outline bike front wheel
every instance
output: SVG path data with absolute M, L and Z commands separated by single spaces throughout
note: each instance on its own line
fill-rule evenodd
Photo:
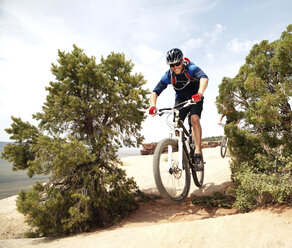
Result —
M 221 157 L 224 158 L 226 154 L 227 150 L 227 144 L 228 138 L 225 136 L 224 136 L 221 142 L 221 150 L 220 148 Z
M 179 203 L 183 201 L 187 196 L 189 192 L 190 188 L 190 170 L 189 165 L 186 154 L 184 150 L 177 152 L 178 143 L 178 139 L 167 138 L 159 142 L 155 150 L 153 160 L 153 170 L 155 182 L 158 190 L 162 197 L 166 200 L 171 203 Z M 182 168 L 179 168 L 179 152 L 183 153 L 182 154 Z

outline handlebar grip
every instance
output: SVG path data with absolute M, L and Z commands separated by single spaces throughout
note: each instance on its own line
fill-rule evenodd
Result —
M 161 111 L 172 110 L 172 108 L 161 108 L 163 109 L 158 109 L 158 111 Z

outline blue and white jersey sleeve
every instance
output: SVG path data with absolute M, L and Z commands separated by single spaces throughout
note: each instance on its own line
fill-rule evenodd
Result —
M 195 78 L 199 80 L 201 79 L 199 78 L 206 78 L 208 79 L 207 75 L 204 72 L 204 71 L 194 64 L 192 63 L 188 66 L 187 70 L 188 74 L 193 78 Z
M 167 88 L 168 84 L 169 84 L 171 83 L 170 78 L 170 73 L 168 70 L 163 76 L 159 82 L 156 86 L 153 91 L 154 92 L 159 96 L 163 90 Z

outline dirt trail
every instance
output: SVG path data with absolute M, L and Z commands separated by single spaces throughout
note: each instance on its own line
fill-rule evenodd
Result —
M 161 199 L 144 203 L 136 210 L 119 223 L 104 230 L 98 230 L 69 237 L 57 239 L 24 239 L 22 234 L 30 228 L 24 224 L 24 217 L 15 210 L 15 196 L 0 201 L 0 221 L 2 225 L 0 233 L 0 247 L 11 248 L 22 247 L 26 248 L 39 247 L 46 248 L 105 247 L 184 247 L 222 247 L 226 248 L 237 247 L 279 247 L 292 248 L 292 208 L 273 208 L 257 210 L 246 214 L 240 214 L 234 209 L 205 209 L 201 206 L 191 204 L 192 198 L 200 195 L 204 195 L 227 188 L 230 183 L 230 172 L 228 164 L 228 158 L 222 159 L 219 154 L 219 148 L 204 149 L 204 155 L 207 162 L 204 187 L 200 190 L 192 184 L 190 196 L 186 201 L 178 205 L 172 205 Z M 153 180 L 152 171 L 152 155 L 123 158 L 128 176 L 133 176 L 141 190 L 148 193 L 157 193 Z

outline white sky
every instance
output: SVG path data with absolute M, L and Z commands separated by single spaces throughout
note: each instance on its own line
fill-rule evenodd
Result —
M 215 104 L 215 99 L 218 94 L 218 86 L 224 76 L 234 77 L 245 60 L 253 44 L 265 39 L 272 41 L 279 38 L 281 34 L 292 21 L 291 15 L 292 5 L 292 0 L 248 0 L 244 1 L 226 0 L 192 0 L 168 1 L 156 0 L 28 0 L 0 0 L 0 141 L 9 141 L 9 135 L 3 130 L 11 125 L 11 116 L 20 117 L 24 120 L 36 124 L 31 115 L 40 111 L 47 94 L 45 87 L 54 79 L 50 71 L 52 63 L 56 63 L 58 48 L 62 51 L 71 52 L 74 44 L 83 49 L 87 56 L 96 56 L 98 63 L 101 55 L 105 57 L 111 52 L 122 52 L 135 64 L 134 71 L 142 73 L 148 82 L 146 86 L 151 92 L 167 69 L 165 62 L 165 55 L 168 50 L 174 47 L 181 48 L 186 56 L 205 71 L 209 78 L 209 85 L 205 93 L 205 102 L 201 120 L 204 137 L 222 135 L 222 130 L 217 124 L 219 118 Z M 162 117 L 148 117 L 143 126 L 142 133 L 145 137 L 145 142 L 153 142 L 158 141 L 168 135 L 169 129 Z M 174 92 L 170 85 L 161 95 L 158 99 L 158 107 L 172 106 L 174 102 Z

